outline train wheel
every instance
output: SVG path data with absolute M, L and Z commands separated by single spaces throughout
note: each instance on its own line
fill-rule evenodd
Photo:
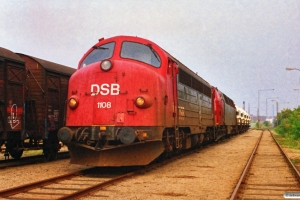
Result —
M 18 147 L 22 146 L 21 142 L 23 141 L 12 140 L 8 140 L 6 144 L 6 152 L 8 152 L 11 156 L 12 157 L 15 159 L 19 159 L 21 157 L 23 153 L 23 149 L 22 149 Z
M 10 149 L 8 151 L 12 158 L 13 157 L 15 159 L 20 159 L 20 157 L 21 157 L 23 153 L 23 149 L 19 149 L 14 148 Z

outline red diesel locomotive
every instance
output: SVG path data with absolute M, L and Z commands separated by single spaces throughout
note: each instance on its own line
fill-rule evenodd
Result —
M 143 38 L 126 36 L 118 36 L 106 39 L 100 39 L 80 60 L 77 71 L 72 75 L 69 81 L 68 102 L 66 121 L 66 126 L 60 129 L 58 133 L 58 138 L 67 145 L 71 156 L 71 163 L 98 166 L 119 166 L 146 165 L 164 153 L 170 153 L 199 146 L 205 143 L 215 141 L 229 134 L 234 134 L 246 130 L 237 124 L 235 103 L 224 94 L 204 80 L 156 44 Z

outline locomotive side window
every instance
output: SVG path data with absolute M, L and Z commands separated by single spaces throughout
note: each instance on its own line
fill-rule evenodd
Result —
M 230 105 L 231 107 L 235 107 L 233 101 L 224 94 L 223 94 L 226 104 Z
M 179 69 L 179 82 L 192 88 L 198 91 L 199 92 L 204 94 L 209 97 L 211 96 L 211 88 L 199 81 L 181 69 Z
M 158 68 L 161 64 L 161 61 L 157 53 L 155 52 L 151 46 L 152 45 L 146 45 L 138 43 L 130 42 L 123 42 L 121 52 L 121 57 L 123 58 L 127 58 L 135 60 L 146 63 L 153 66 Z
M 94 63 L 102 60 L 107 59 L 112 57 L 115 45 L 115 43 L 113 42 L 96 47 L 94 47 L 94 49 L 84 60 L 81 64 L 80 68 L 84 67 L 92 63 Z

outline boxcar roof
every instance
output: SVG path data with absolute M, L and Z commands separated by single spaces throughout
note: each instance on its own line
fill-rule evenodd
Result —
M 31 56 L 19 53 L 17 54 L 23 55 L 29 57 L 34 60 L 42 66 L 45 70 L 55 72 L 60 74 L 71 75 L 77 70 L 74 68 L 69 67 L 64 65 L 59 64 L 45 60 Z
M 11 60 L 24 63 L 24 61 L 20 56 L 9 50 L 4 48 L 0 47 L 0 59 L 5 60 Z

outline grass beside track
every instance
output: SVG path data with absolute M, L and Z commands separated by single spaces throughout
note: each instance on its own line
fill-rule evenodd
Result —
M 285 137 L 279 134 L 275 133 L 274 136 L 275 138 L 282 147 L 286 147 L 288 148 L 295 149 L 299 150 L 300 148 L 300 140 L 294 140 L 290 138 Z M 298 167 L 298 169 L 299 171 L 300 159 L 294 159 L 296 158 L 292 159 L 290 157 L 290 160 L 294 165 Z
M 300 140 L 294 140 L 290 138 L 283 137 L 282 135 L 275 133 L 274 136 L 275 138 L 282 147 L 285 147 L 295 149 L 300 149 Z

